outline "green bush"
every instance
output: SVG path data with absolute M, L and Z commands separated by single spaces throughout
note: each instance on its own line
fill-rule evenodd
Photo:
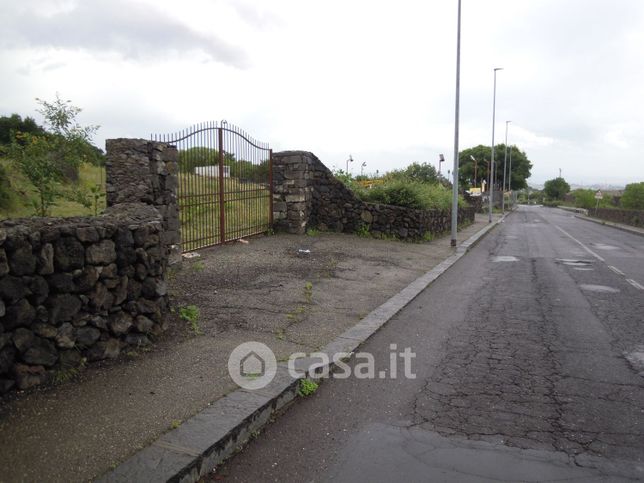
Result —
M 626 209 L 639 210 L 644 210 L 644 182 L 636 183 L 628 184 L 625 189 L 624 193 L 620 201 L 621 206 Z
M 8 209 L 13 205 L 13 200 L 11 188 L 11 184 L 8 175 L 4 166 L 0 165 L 0 209 Z
M 439 184 L 431 184 L 401 180 L 393 180 L 382 185 L 376 186 L 368 190 L 361 191 L 359 195 L 364 201 L 404 207 L 416 209 L 433 209 L 448 210 L 451 208 L 452 196 L 451 190 Z M 465 206 L 464 200 L 459 197 L 459 206 Z
M 575 199 L 575 207 L 589 209 L 595 208 L 596 204 L 595 193 L 593 190 L 587 189 L 578 189 L 572 192 Z

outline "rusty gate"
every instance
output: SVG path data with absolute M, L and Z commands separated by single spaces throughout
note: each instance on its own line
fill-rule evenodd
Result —
M 178 133 L 152 136 L 153 140 L 175 145 L 178 150 L 178 199 L 183 253 L 265 232 L 272 226 L 272 151 L 267 144 L 258 142 L 237 127 L 223 121 L 198 124 Z

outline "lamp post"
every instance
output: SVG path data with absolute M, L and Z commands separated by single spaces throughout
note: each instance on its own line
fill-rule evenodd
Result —
M 505 139 L 505 143 L 504 166 L 503 178 L 502 197 L 502 211 L 504 214 L 505 202 L 506 179 L 507 158 L 508 156 L 507 137 L 508 139 L 508 125 L 513 121 L 506 121 Z
M 364 161 L 361 165 L 361 170 L 360 172 L 361 176 L 363 175 L 364 171 L 364 167 L 366 167 L 367 163 L 365 162 Z
M 495 168 L 494 150 L 495 118 L 496 89 L 496 75 L 498 70 L 503 70 L 503 68 L 494 68 L 494 77 L 493 100 L 493 108 L 492 131 L 491 161 L 490 178 L 489 215 L 489 224 L 492 220 L 493 201 L 494 195 L 494 179 L 493 175 Z
M 349 163 L 354 161 L 351 154 L 350 154 L 349 158 L 346 161 L 346 173 L 348 176 L 349 172 Z
M 461 0 L 458 0 L 457 29 L 457 45 L 456 68 L 455 110 L 455 124 L 454 147 L 453 175 L 452 198 L 451 229 L 451 246 L 455 248 L 457 240 L 458 208 L 458 175 L 459 159 L 458 155 L 459 141 L 459 118 L 460 96 L 460 58 L 461 36 Z
M 512 191 L 511 185 L 512 175 L 512 148 L 510 148 L 509 159 L 508 181 L 508 189 L 511 193 Z
M 472 155 L 470 155 L 470 159 L 474 162 L 474 186 L 476 189 L 477 185 L 477 159 Z

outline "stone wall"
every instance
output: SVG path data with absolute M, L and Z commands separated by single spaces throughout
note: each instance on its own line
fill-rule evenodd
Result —
M 107 170 L 108 208 L 102 216 L 82 218 L 32 218 L 0 221 L 0 394 L 15 388 L 24 389 L 49 381 L 66 378 L 85 362 L 117 357 L 126 346 L 140 347 L 150 343 L 150 339 L 165 330 L 165 315 L 168 309 L 165 276 L 169 258 L 178 255 L 179 230 L 176 197 L 176 150 L 164 144 L 138 140 L 119 139 L 107 141 Z
M 112 139 L 106 141 L 106 181 L 107 205 L 111 206 L 127 202 L 140 202 L 154 206 L 160 213 L 163 219 L 162 241 L 169 248 L 169 263 L 173 264 L 181 260 L 179 211 L 177 197 L 178 177 L 178 153 L 176 147 L 162 143 L 139 139 Z
M 598 218 L 613 222 L 626 224 L 638 227 L 644 227 L 644 210 L 630 210 L 607 208 L 599 208 L 597 209 L 592 209 L 588 210 L 590 216 L 594 216 Z
M 419 210 L 364 202 L 358 199 L 341 181 L 337 180 L 326 166 L 312 153 L 300 151 L 290 151 L 273 154 L 274 210 L 275 228 L 292 233 L 304 233 L 308 227 L 316 227 L 320 229 L 344 232 L 355 232 L 361 230 L 368 230 L 375 236 L 394 236 L 401 239 L 417 239 L 449 231 L 451 224 L 450 212 L 437 210 Z M 459 209 L 459 223 L 474 220 L 475 208 Z

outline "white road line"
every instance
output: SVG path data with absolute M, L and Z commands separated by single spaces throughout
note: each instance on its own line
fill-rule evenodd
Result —
M 624 275 L 626 274 L 617 268 L 609 265 L 608 268 L 617 274 L 622 276 L 626 276 Z
M 575 238 L 567 232 L 558 226 L 556 225 L 552 225 L 568 237 L 578 244 L 585 250 L 597 259 L 605 263 L 605 259 L 593 251 L 585 245 L 580 241 Z
M 632 279 L 626 279 L 627 282 L 636 288 L 642 290 L 644 290 L 644 286 L 643 286 L 634 280 Z

